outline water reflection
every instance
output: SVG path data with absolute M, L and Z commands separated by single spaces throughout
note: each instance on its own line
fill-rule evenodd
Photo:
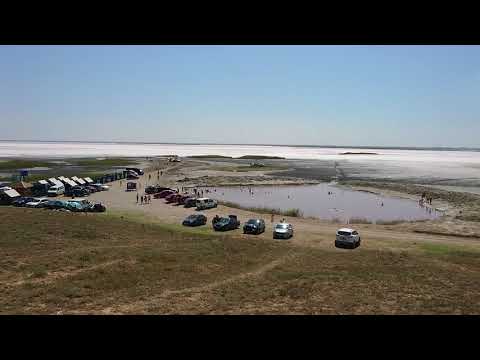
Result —
M 305 216 L 332 220 L 337 219 L 344 221 L 354 218 L 362 218 L 373 222 L 379 221 L 435 219 L 442 214 L 429 206 L 421 205 L 417 202 L 412 200 L 381 196 L 371 193 L 349 190 L 325 183 L 316 185 L 284 186 L 262 186 L 250 187 L 246 186 L 230 187 L 205 187 L 205 195 L 218 200 L 228 201 L 249 207 L 261 207 L 287 209 L 297 208 L 301 210 Z

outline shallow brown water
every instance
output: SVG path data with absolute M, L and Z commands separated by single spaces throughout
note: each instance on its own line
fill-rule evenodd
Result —
M 440 216 L 440 212 L 419 205 L 416 201 L 405 199 L 382 196 L 364 192 L 345 189 L 326 183 L 315 185 L 287 186 L 289 185 L 275 186 L 240 187 L 204 187 L 204 195 L 219 200 L 232 202 L 249 207 L 261 207 L 285 209 L 299 208 L 305 216 L 332 220 L 336 218 L 345 221 L 354 218 L 360 218 L 375 222 L 379 220 L 385 221 L 398 220 L 411 220 L 434 219 Z M 252 194 L 249 189 L 253 190 Z

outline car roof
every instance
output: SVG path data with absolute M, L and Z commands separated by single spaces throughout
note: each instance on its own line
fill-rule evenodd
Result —
M 336 231 L 350 232 L 353 232 L 354 230 L 350 228 L 341 228 Z
M 197 200 L 203 201 L 204 200 L 213 200 L 209 198 L 198 198 Z
M 284 225 L 291 226 L 291 224 L 289 223 L 277 223 L 276 226 L 280 225 Z

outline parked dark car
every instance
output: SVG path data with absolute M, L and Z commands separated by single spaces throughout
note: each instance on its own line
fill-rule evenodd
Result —
M 25 207 L 27 203 L 35 200 L 35 198 L 33 197 L 20 197 L 12 201 L 12 205 L 18 207 Z
M 89 185 L 85 186 L 86 189 L 90 191 L 90 193 L 94 193 L 100 191 L 100 189 L 95 186 L 91 185 Z
M 144 171 L 142 169 L 136 168 L 132 168 L 128 167 L 130 168 L 124 168 L 128 171 L 130 171 L 134 172 L 139 175 L 144 175 Z
M 176 193 L 174 193 L 169 195 L 165 198 L 166 202 L 167 203 L 177 203 L 178 199 L 183 195 Z
M 195 214 L 187 217 L 182 223 L 185 226 L 198 226 L 205 225 L 207 221 L 207 217 L 205 215 L 201 214 Z
M 90 206 L 87 211 L 92 212 L 105 212 L 106 210 L 106 206 L 100 203 L 95 203 Z
M 145 192 L 147 194 L 154 194 L 162 192 L 160 191 L 168 190 L 172 190 L 171 188 L 159 186 L 160 185 L 153 185 L 155 186 L 150 186 L 146 187 Z
M 184 207 L 187 208 L 196 207 L 196 198 L 192 197 L 188 197 L 188 198 L 184 200 Z
M 265 230 L 265 221 L 262 219 L 250 219 L 244 224 L 243 229 L 244 234 L 259 234 L 264 232 Z
M 156 188 L 156 186 L 147 186 L 145 189 L 145 193 L 148 194 L 153 194 L 157 193 Z
M 61 209 L 66 208 L 66 202 L 61 200 L 50 200 L 43 205 L 44 208 L 51 209 Z
M 180 195 L 177 199 L 177 203 L 180 205 L 184 205 L 186 200 L 190 198 L 190 196 L 188 195 Z
M 138 180 L 139 178 L 139 176 L 132 172 L 129 172 L 127 175 L 127 180 Z
M 227 217 L 218 218 L 214 218 L 213 227 L 215 231 L 224 231 L 233 230 L 239 228 L 240 225 L 240 221 L 238 220 L 236 215 L 230 215 Z
M 159 193 L 155 194 L 154 193 L 154 198 L 166 198 L 167 196 L 176 193 L 172 190 L 164 190 Z
M 82 197 L 87 196 L 91 193 L 88 190 L 83 187 L 79 186 L 75 186 L 70 190 L 70 194 L 68 195 L 72 195 L 76 197 Z

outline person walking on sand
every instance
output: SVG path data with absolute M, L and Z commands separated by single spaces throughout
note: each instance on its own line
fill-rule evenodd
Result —
M 271 214 L 271 223 L 275 222 L 274 221 L 274 214 Z
M 143 205 L 143 196 L 140 197 L 141 205 Z
M 139 201 L 139 196 L 137 191 L 136 200 L 137 205 Z

